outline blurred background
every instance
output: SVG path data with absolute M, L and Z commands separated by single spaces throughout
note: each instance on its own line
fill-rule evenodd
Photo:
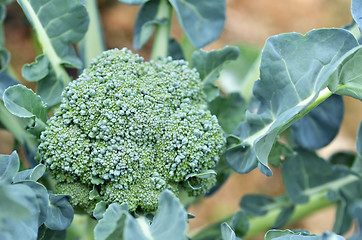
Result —
M 277 34 L 287 32 L 298 32 L 304 34 L 310 30 L 317 28 L 329 28 L 338 27 L 349 24 L 352 20 L 350 12 L 350 0 L 226 0 L 227 8 L 227 19 L 225 27 L 220 39 L 206 47 L 205 50 L 217 49 L 229 45 L 240 45 L 242 59 L 238 61 L 240 71 L 246 71 L 258 55 L 268 37 Z M 251 193 L 261 193 L 272 196 L 281 195 L 284 191 L 279 169 L 273 169 L 274 175 L 268 178 L 256 170 L 246 175 L 235 174 L 230 177 L 222 188 L 210 198 L 203 199 L 188 210 L 197 217 L 190 220 L 190 231 L 215 222 L 232 214 L 239 209 L 239 201 L 244 194 Z M 26 63 L 33 62 L 38 52 L 36 39 L 28 22 L 17 3 L 9 4 L 7 17 L 5 21 L 6 46 L 11 54 L 11 65 L 21 80 L 21 67 Z M 119 48 L 126 47 L 132 49 L 133 33 L 133 26 L 139 6 L 126 6 L 114 0 L 99 0 L 99 6 L 106 44 L 107 48 Z M 359 123 L 362 119 L 362 102 L 346 97 L 345 102 L 345 114 L 341 129 L 336 139 L 328 146 L 319 151 L 321 157 L 328 157 L 334 152 L 341 150 L 347 150 L 354 151 L 356 134 Z M 331 230 L 334 218 L 334 208 L 330 207 L 312 215 L 288 228 L 305 228 L 314 233 L 319 234 L 326 230 Z M 0 129 L 0 154 L 10 154 L 15 143 L 10 133 Z M 174 20 L 171 35 L 180 40 L 180 28 Z M 151 45 L 149 42 L 139 53 L 147 59 L 150 53 Z M 262 235 L 256 237 L 253 239 L 263 239 Z M 30 84 L 25 83 L 29 87 L 35 87 Z M 250 59 L 249 63 L 244 59 Z

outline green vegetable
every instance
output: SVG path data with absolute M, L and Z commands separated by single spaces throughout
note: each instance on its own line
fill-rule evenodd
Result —
M 225 138 L 215 116 L 211 115 L 207 108 L 206 98 L 202 90 L 202 83 L 197 72 L 189 68 L 187 62 L 169 58 L 145 63 L 142 58 L 126 49 L 113 49 L 105 52 L 91 63 L 90 67 L 84 71 L 77 80 L 70 83 L 63 93 L 62 103 L 49 120 L 47 129 L 42 132 L 39 153 L 43 162 L 58 182 L 57 186 L 58 192 L 71 195 L 73 205 L 88 212 L 92 211 L 96 203 L 102 200 L 109 204 L 115 202 L 128 204 L 130 211 L 153 211 L 157 209 L 159 196 L 163 190 L 168 189 L 177 194 L 185 191 L 191 196 L 199 196 L 206 193 L 215 183 L 215 175 L 212 170 L 225 150 Z

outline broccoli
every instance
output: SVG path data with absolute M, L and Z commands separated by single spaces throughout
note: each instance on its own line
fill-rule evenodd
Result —
M 153 211 L 157 209 L 159 196 L 163 190 L 169 189 L 176 194 L 186 192 L 191 196 L 199 196 L 207 192 L 216 181 L 214 173 L 207 177 L 191 177 L 214 167 L 225 150 L 225 138 L 216 118 L 207 109 L 207 105 L 202 88 L 202 83 L 196 70 L 189 68 L 186 61 L 168 58 L 156 61 L 144 62 L 142 58 L 126 49 L 113 49 L 105 52 L 99 57 L 93 60 L 89 68 L 66 87 L 62 95 L 62 101 L 59 107 L 48 121 L 48 125 L 41 135 L 41 141 L 38 149 L 40 158 L 57 181 L 57 191 L 73 196 L 72 205 L 91 213 L 96 203 L 101 200 L 109 204 L 113 202 L 128 203 L 130 211 Z

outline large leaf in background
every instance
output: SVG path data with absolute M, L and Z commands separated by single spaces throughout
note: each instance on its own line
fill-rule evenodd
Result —
M 207 0 L 169 0 L 173 7 L 176 13 L 177 19 L 186 35 L 195 48 L 201 48 L 214 41 L 218 39 L 224 27 L 225 21 L 225 0 L 215 0 L 211 1 Z
M 310 152 L 306 150 L 300 150 L 296 156 L 288 158 L 283 162 L 282 169 L 283 181 L 288 195 L 291 201 L 296 204 L 302 204 L 308 202 L 309 198 L 308 190 L 310 189 L 331 181 L 335 179 L 334 173 L 330 164 L 321 158 L 318 157 L 314 152 Z
M 362 2 L 359 0 L 352 0 L 351 8 L 351 12 L 354 20 L 358 25 L 361 31 L 362 31 Z
M 234 131 L 238 124 L 244 119 L 245 113 L 247 107 L 245 102 L 243 98 L 237 93 L 232 93 L 226 97 L 222 97 L 220 96 L 216 97 L 213 101 L 209 102 L 208 105 L 210 112 L 217 117 L 219 123 L 225 133 L 230 134 Z
M 240 50 L 236 47 L 231 47 L 227 46 L 222 49 L 218 50 L 213 50 L 208 52 L 201 50 L 197 51 L 192 54 L 192 62 L 191 66 L 197 69 L 200 75 L 200 77 L 203 82 L 204 86 L 204 90 L 207 96 L 208 100 L 214 99 L 218 94 L 218 88 L 214 85 L 216 80 L 219 76 L 219 74 L 224 63 L 228 61 L 237 59 Z
M 323 147 L 327 145 L 334 139 L 338 132 L 343 118 L 344 111 L 343 98 L 337 95 L 333 95 L 330 97 L 306 115 L 300 119 L 291 126 L 291 130 L 293 135 L 294 141 L 300 146 L 307 149 L 315 150 Z
M 239 173 L 250 172 L 257 164 L 261 172 L 268 176 L 273 175 L 268 165 L 268 156 L 277 137 L 288 126 L 297 119 L 298 115 L 315 102 L 319 95 L 322 99 L 331 94 L 327 87 L 331 76 L 350 50 L 359 44 L 350 32 L 340 29 L 321 29 L 310 31 L 305 36 L 295 33 L 279 34 L 268 39 L 262 53 L 260 72 L 260 80 L 255 82 L 253 91 L 254 95 L 260 102 L 256 113 L 247 113 L 246 117 L 247 121 L 240 124 L 234 134 L 242 140 L 239 144 L 232 147 L 226 154 L 227 159 L 231 167 Z
M 301 230 L 297 231 L 285 230 L 269 230 L 266 235 L 265 234 L 264 240 L 345 240 L 345 238 L 341 236 L 337 235 L 333 233 L 325 233 L 321 236 L 317 236 L 306 231 Z
M 168 191 L 164 191 L 160 197 L 158 210 L 155 217 L 154 217 L 151 226 L 146 218 L 142 217 L 135 219 L 130 215 L 125 207 L 117 204 L 111 204 L 106 211 L 94 230 L 96 240 L 103 240 L 120 239 L 131 240 L 135 239 L 144 240 L 149 240 L 153 239 L 162 240 L 174 239 L 177 240 L 186 239 L 187 223 L 187 215 L 183 207 L 172 193 Z
M 17 0 L 37 35 L 40 44 L 43 49 L 43 53 L 49 61 L 48 65 L 41 54 L 34 63 L 26 66 L 23 72 L 25 78 L 34 81 L 48 81 L 52 80 L 52 83 L 60 81 L 65 85 L 71 81 L 70 77 L 65 70 L 63 65 L 76 68 L 82 68 L 82 63 L 73 49 L 72 44 L 81 40 L 84 36 L 87 30 L 89 22 L 87 11 L 84 5 L 78 0 Z M 59 83 L 55 83 L 57 91 L 52 90 L 49 92 L 57 94 L 43 100 L 48 103 L 50 107 L 59 103 L 59 94 L 64 88 Z M 51 71 L 55 71 L 53 75 L 47 73 Z M 53 98 L 57 100 L 48 101 Z M 59 91 L 59 86 L 63 88 Z
M 160 0 L 155 0 L 147 2 L 139 9 L 136 19 L 136 21 L 134 27 L 134 38 L 133 43 L 134 47 L 136 50 L 140 50 L 144 44 L 148 41 L 152 34 L 156 25 L 161 25 L 166 24 L 167 20 L 167 19 L 160 18 L 157 13 L 158 13 L 160 2 Z
M 39 131 L 46 126 L 46 122 L 47 118 L 46 113 L 46 107 L 42 101 L 42 99 L 31 90 L 23 85 L 19 84 L 19 85 L 12 86 L 6 89 L 4 93 L 3 99 L 5 107 L 13 114 L 16 116 L 24 118 L 29 118 L 34 119 L 37 129 L 39 126 Z
M 89 21 L 86 9 L 80 2 L 79 0 L 41 0 L 18 0 L 19 5 L 20 5 L 37 34 L 40 42 L 44 50 L 50 61 L 57 61 L 57 64 L 66 64 L 77 68 L 81 68 L 82 64 L 76 55 L 71 43 L 76 43 L 82 39 L 87 30 Z

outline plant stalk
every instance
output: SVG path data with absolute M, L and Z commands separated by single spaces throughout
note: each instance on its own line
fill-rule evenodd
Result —
M 167 0 L 160 0 L 156 17 L 156 19 L 166 19 L 167 21 L 166 23 L 162 25 L 160 24 L 156 25 L 156 31 L 155 36 L 153 41 L 153 45 L 151 54 L 151 58 L 152 60 L 156 60 L 159 58 L 166 58 L 168 55 L 169 38 L 172 20 L 172 7 L 168 2 Z
M 293 213 L 286 225 L 292 224 L 305 217 L 317 211 L 335 204 L 326 199 L 326 195 L 329 189 L 337 189 L 359 180 L 361 179 L 354 175 L 350 175 L 327 183 L 305 191 L 305 194 L 309 196 L 309 203 L 295 205 Z M 251 216 L 249 219 L 249 230 L 244 238 L 255 236 L 257 234 L 264 233 L 271 228 L 272 228 L 276 220 L 286 203 L 290 203 L 287 194 L 277 197 L 283 201 L 277 201 L 278 205 L 276 206 L 266 214 L 262 216 Z M 192 239 L 196 240 L 217 239 L 220 234 L 220 227 L 223 222 L 227 222 L 230 223 L 233 216 L 230 216 L 215 224 L 203 230 L 198 231 L 191 234 Z

